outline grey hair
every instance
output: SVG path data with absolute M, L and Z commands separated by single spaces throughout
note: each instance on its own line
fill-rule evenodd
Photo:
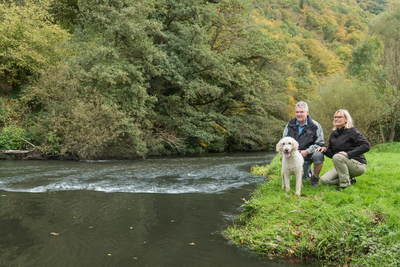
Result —
M 347 124 L 346 122 L 345 128 L 350 128 L 354 127 L 352 117 L 351 117 L 349 112 L 347 110 L 343 109 L 340 109 L 336 111 L 335 114 L 336 115 L 337 113 L 341 113 L 344 117 L 345 118 L 347 119 Z M 334 128 L 332 129 L 334 130 L 338 129 L 337 128 L 333 121 Z
M 301 101 L 297 103 L 295 107 L 295 108 L 299 107 L 300 108 L 304 108 L 307 113 L 308 109 L 308 104 L 306 102 L 302 101 Z

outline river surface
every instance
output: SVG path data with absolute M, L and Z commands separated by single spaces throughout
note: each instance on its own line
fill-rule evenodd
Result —
M 81 267 L 118 266 L 234 266 L 310 266 L 308 262 L 292 264 L 281 259 L 263 259 L 258 255 L 231 243 L 223 236 L 223 231 L 232 224 L 235 217 L 240 214 L 244 198 L 248 199 L 258 183 L 265 181 L 263 177 L 249 174 L 251 166 L 268 164 L 276 154 L 265 152 L 213 154 L 156 158 L 141 160 L 102 161 L 0 161 L 0 266 Z

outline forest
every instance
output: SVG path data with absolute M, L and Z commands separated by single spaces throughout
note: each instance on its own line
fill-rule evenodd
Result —
M 0 150 L 16 150 L 36 148 L 42 153 L 58 156 L 72 156 L 84 159 L 148 157 L 158 155 L 255 150 L 273 150 L 286 124 L 294 114 L 294 106 L 297 101 L 307 101 L 310 108 L 310 116 L 321 124 L 327 137 L 331 133 L 334 112 L 341 108 L 347 109 L 352 116 L 356 127 L 374 144 L 400 140 L 400 1 L 392 0 L 121 0 L 0 0 Z

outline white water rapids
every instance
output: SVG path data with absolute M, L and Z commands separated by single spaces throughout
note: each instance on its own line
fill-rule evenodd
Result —
M 142 160 L 98 161 L 1 161 L 0 166 L 0 190 L 20 192 L 38 193 L 52 191 L 79 190 L 88 190 L 106 192 L 154 193 L 178 194 L 183 193 L 218 193 L 231 188 L 238 188 L 247 184 L 252 184 L 264 178 L 249 173 L 251 166 L 267 164 L 275 154 L 263 152 L 254 152 L 252 153 L 213 154 L 179 157 L 150 158 Z

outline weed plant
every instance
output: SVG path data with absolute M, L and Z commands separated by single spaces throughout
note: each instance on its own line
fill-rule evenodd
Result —
M 400 173 L 400 143 L 380 144 L 365 155 L 368 161 L 366 174 L 356 178 L 357 182 L 350 187 L 340 192 L 336 192 L 337 186 L 320 185 L 316 188 L 312 187 L 309 180 L 304 181 L 301 196 L 294 195 L 295 183 L 294 176 L 291 180 L 291 190 L 287 192 L 281 189 L 281 164 L 279 160 L 279 155 L 266 167 L 255 166 L 253 173 L 261 173 L 268 178 L 269 182 L 259 184 L 251 199 L 244 202 L 242 214 L 235 219 L 235 224 L 226 230 L 227 236 L 234 242 L 269 257 L 295 257 L 309 260 L 316 259 L 322 261 L 324 265 L 339 266 L 400 266 Z M 333 168 L 332 161 L 326 157 L 322 174 Z

